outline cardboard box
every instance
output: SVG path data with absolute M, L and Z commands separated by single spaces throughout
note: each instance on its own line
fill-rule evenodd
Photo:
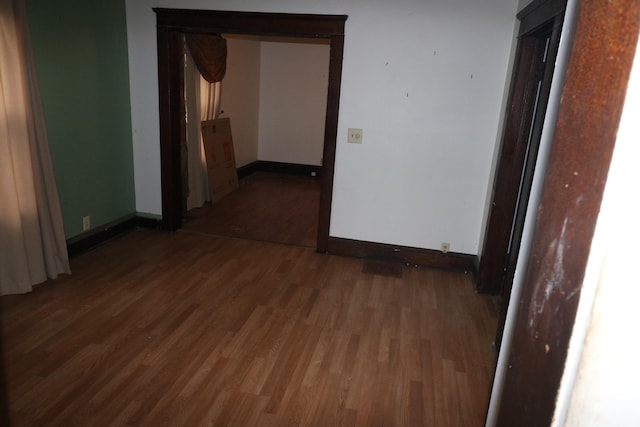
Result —
M 212 199 L 213 204 L 223 197 L 238 188 L 239 184 L 235 159 L 230 122 L 230 118 L 224 118 L 220 119 L 203 121 L 201 125 L 207 165 L 208 176 Z

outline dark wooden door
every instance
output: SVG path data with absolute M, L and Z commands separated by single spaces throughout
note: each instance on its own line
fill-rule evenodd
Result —
M 491 207 L 482 251 L 477 284 L 478 292 L 500 295 L 501 313 L 496 339 L 496 346 L 500 344 L 524 223 L 548 100 L 563 20 L 565 1 L 538 1 L 525 8 L 518 16 L 521 22 L 513 74 L 508 103 L 508 110 L 498 164 L 494 180 Z

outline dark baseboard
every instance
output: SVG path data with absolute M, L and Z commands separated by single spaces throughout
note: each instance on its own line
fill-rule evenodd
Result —
M 473 258 L 473 269 L 469 272 L 471 272 L 473 278 L 473 282 L 476 289 L 477 290 L 478 279 L 479 269 L 480 258 L 477 256 L 472 256 Z
M 135 220 L 135 226 L 142 228 L 157 229 L 161 228 L 161 219 L 144 216 L 136 215 Z
M 259 171 L 266 172 L 287 174 L 291 175 L 308 176 L 321 177 L 322 166 L 296 164 L 288 163 L 265 161 L 258 160 L 238 168 L 238 178 L 241 179 Z
M 477 275 L 478 267 L 478 256 L 451 252 L 445 253 L 440 251 L 378 243 L 353 240 L 333 237 L 329 237 L 328 244 L 328 253 L 337 255 L 377 260 L 389 262 L 396 262 L 416 266 L 468 272 L 472 274 L 474 281 Z
M 376 260 L 388 262 L 396 262 L 416 266 L 468 272 L 473 275 L 474 283 L 477 276 L 479 263 L 477 256 L 450 252 L 445 253 L 435 250 L 417 248 L 347 239 L 343 238 L 329 237 L 327 252 L 336 255 Z M 118 220 L 67 240 L 67 249 L 70 257 L 77 255 L 103 243 L 108 240 L 136 227 L 147 228 L 160 228 L 161 220 L 132 214 Z
M 253 162 L 248 164 L 237 168 L 238 179 L 242 179 L 256 172 L 258 172 L 258 163 L 259 162 L 255 161 Z
M 77 255 L 103 243 L 108 240 L 118 235 L 126 232 L 136 227 L 151 228 L 159 228 L 160 221 L 156 219 L 139 216 L 135 214 L 131 214 L 112 222 L 69 239 L 66 242 L 68 255 L 72 257 Z

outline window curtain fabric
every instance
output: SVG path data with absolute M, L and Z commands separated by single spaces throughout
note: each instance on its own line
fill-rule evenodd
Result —
M 0 295 L 31 292 L 32 286 L 70 271 L 63 228 L 62 217 L 49 149 L 46 130 L 29 36 L 25 1 L 0 0 L 0 259 Z
M 227 51 L 225 39 L 216 35 L 186 34 L 185 39 L 185 79 L 186 133 L 185 155 L 186 159 L 186 171 L 188 186 L 185 190 L 187 195 L 186 206 L 187 210 L 197 207 L 201 207 L 206 201 L 211 201 L 208 179 L 206 160 L 201 130 L 201 121 L 217 119 L 221 112 L 221 81 L 226 71 L 226 59 Z
M 222 82 L 209 83 L 208 81 L 201 77 L 200 78 L 200 106 L 201 114 L 200 116 L 202 121 L 209 120 L 213 120 L 218 118 L 221 112 L 220 108 L 221 106 L 221 94 Z
M 227 48 L 226 41 L 223 37 L 213 34 L 186 34 L 186 41 L 195 63 L 204 79 L 210 83 L 220 82 L 224 77 L 226 70 L 226 66 Z
M 211 200 L 208 182 L 206 160 L 200 127 L 202 106 L 201 87 L 201 76 L 189 50 L 185 44 L 185 71 L 184 75 L 186 120 L 186 142 L 185 146 L 186 166 L 187 184 L 187 210 L 202 206 L 207 201 Z

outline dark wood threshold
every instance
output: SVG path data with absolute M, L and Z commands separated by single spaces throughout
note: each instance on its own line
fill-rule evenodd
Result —
M 397 262 L 410 265 L 457 271 L 462 271 L 470 273 L 475 283 L 478 270 L 478 258 L 474 255 L 448 252 L 444 253 L 440 251 L 387 244 L 354 240 L 334 237 L 329 237 L 328 246 L 328 253 L 336 255 L 390 262 Z
M 265 161 L 258 160 L 238 168 L 237 169 L 239 180 L 259 171 L 264 172 L 279 173 L 293 175 L 306 176 L 321 177 L 322 166 L 286 163 L 279 162 Z
M 124 217 L 69 239 L 66 242 L 68 255 L 71 257 L 78 255 L 96 246 L 97 246 L 118 235 L 126 232 L 136 227 L 149 228 L 160 228 L 160 220 L 152 218 L 140 216 L 136 214 L 131 214 Z

